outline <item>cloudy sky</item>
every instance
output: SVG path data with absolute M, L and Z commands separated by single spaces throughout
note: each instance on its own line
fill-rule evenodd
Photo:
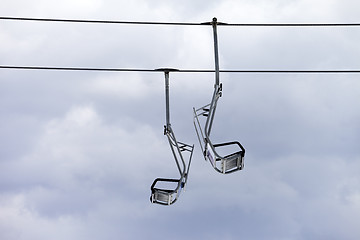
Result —
M 162 129 L 165 118 L 164 77 L 162 73 L 131 73 L 10 70 L 0 69 L 0 240 L 77 239 L 281 239 L 360 239 L 360 233 L 360 109 L 358 105 L 360 94 L 359 74 L 221 74 L 224 95 L 220 99 L 212 133 L 214 142 L 238 140 L 246 147 L 245 170 L 228 175 L 218 174 L 202 157 L 192 122 L 192 107 L 199 107 L 209 103 L 213 91 L 214 73 L 170 73 L 171 115 L 172 125 L 178 140 L 196 145 L 186 190 L 175 204 L 169 207 L 150 204 L 150 184 L 156 177 L 177 177 L 176 167 Z M 147 68 L 214 69 L 212 27 L 188 26 L 114 25 L 0 21 L 0 65 L 125 68 Z M 135 21 L 206 22 L 217 16 L 219 21 L 231 23 L 359 23 L 359 0 L 260 0 L 180 1 L 68 0 L 62 1 L 46 0 L 1 0 L 0 16 Z M 310 69 L 315 70 L 360 69 L 360 27 L 336 28 L 281 28 L 219 27 L 220 69 Z

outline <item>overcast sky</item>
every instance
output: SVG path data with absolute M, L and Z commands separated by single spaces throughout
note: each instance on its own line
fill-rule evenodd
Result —
M 157 177 L 177 177 L 176 167 L 163 130 L 165 117 L 164 77 L 162 73 L 125 73 L 38 71 L 0 69 L 0 240 L 123 239 L 360 239 L 360 107 L 360 83 L 358 74 L 221 74 L 220 79 L 223 84 L 223 96 L 219 101 L 212 134 L 214 142 L 238 140 L 246 147 L 245 170 L 226 175 L 218 174 L 202 157 L 192 122 L 192 107 L 200 107 L 210 102 L 214 83 L 214 73 L 170 73 L 170 97 L 172 126 L 178 140 L 196 145 L 186 190 L 175 204 L 170 207 L 150 204 L 150 184 Z M 147 68 L 214 69 L 212 30 L 210 26 L 169 26 L 115 25 L 0 21 L 0 65 L 125 68 Z M 208 22 L 217 17 L 218 21 L 232 23 L 359 23 L 360 2 L 355 0 L 257 0 L 183 1 L 63 0 L 1 0 L 0 16 L 135 21 Z M 281 28 L 219 27 L 220 69 L 254 69 L 313 70 L 360 69 L 360 27 L 336 28 Z

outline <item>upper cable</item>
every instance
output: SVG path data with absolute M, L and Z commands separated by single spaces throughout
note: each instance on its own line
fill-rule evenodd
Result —
M 44 18 L 39 18 L 17 17 L 0 17 L 0 20 L 25 21 L 31 21 L 54 22 L 81 23 L 86 23 L 109 24 L 118 24 L 153 25 L 167 25 L 190 26 L 204 26 L 208 25 L 211 26 L 212 22 L 164 22 L 142 21 L 128 21 L 106 20 L 93 20 L 71 19 L 66 19 Z M 360 23 L 231 23 L 217 22 L 217 26 L 223 26 L 246 27 L 349 27 L 360 26 Z

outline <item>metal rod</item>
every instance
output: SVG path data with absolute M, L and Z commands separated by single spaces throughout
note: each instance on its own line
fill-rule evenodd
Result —
M 167 71 L 163 72 L 165 73 L 165 90 L 166 106 L 166 128 L 169 129 L 170 125 L 170 115 L 169 98 L 169 72 Z
M 215 70 L 215 80 L 214 91 L 212 99 L 209 110 L 209 114 L 205 125 L 205 133 L 207 139 L 210 135 L 215 113 L 216 108 L 217 96 L 220 83 L 219 68 L 219 60 L 218 49 L 217 28 L 217 19 L 213 18 L 212 24 L 213 28 L 214 46 L 214 50 Z
M 168 132 L 166 133 L 170 146 L 172 153 L 178 169 L 180 176 L 183 176 L 185 169 L 185 163 L 183 159 L 180 151 L 178 145 L 177 141 L 173 132 L 171 128 L 171 126 L 168 130 Z M 176 152 L 174 148 L 175 147 L 182 161 L 183 167 L 184 170 L 181 169 Z
M 218 86 L 219 84 L 219 64 L 218 47 L 217 30 L 217 18 L 214 17 L 212 23 L 214 39 L 214 48 L 215 66 L 215 85 Z

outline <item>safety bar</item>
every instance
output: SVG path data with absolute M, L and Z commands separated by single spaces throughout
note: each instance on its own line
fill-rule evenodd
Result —
M 227 142 L 225 143 L 213 144 L 210 139 L 208 134 L 206 134 L 203 130 L 200 123 L 199 116 L 209 117 L 208 104 L 201 108 L 197 109 L 197 111 L 194 107 L 194 124 L 196 132 L 200 145 L 202 152 L 204 156 L 205 160 L 209 160 L 214 169 L 219 172 L 225 174 L 231 173 L 238 170 L 243 170 L 244 164 L 245 148 L 237 141 Z M 221 157 L 217 150 L 223 149 L 227 146 L 236 146 L 237 150 L 227 154 Z M 221 165 L 216 163 L 221 163 Z

